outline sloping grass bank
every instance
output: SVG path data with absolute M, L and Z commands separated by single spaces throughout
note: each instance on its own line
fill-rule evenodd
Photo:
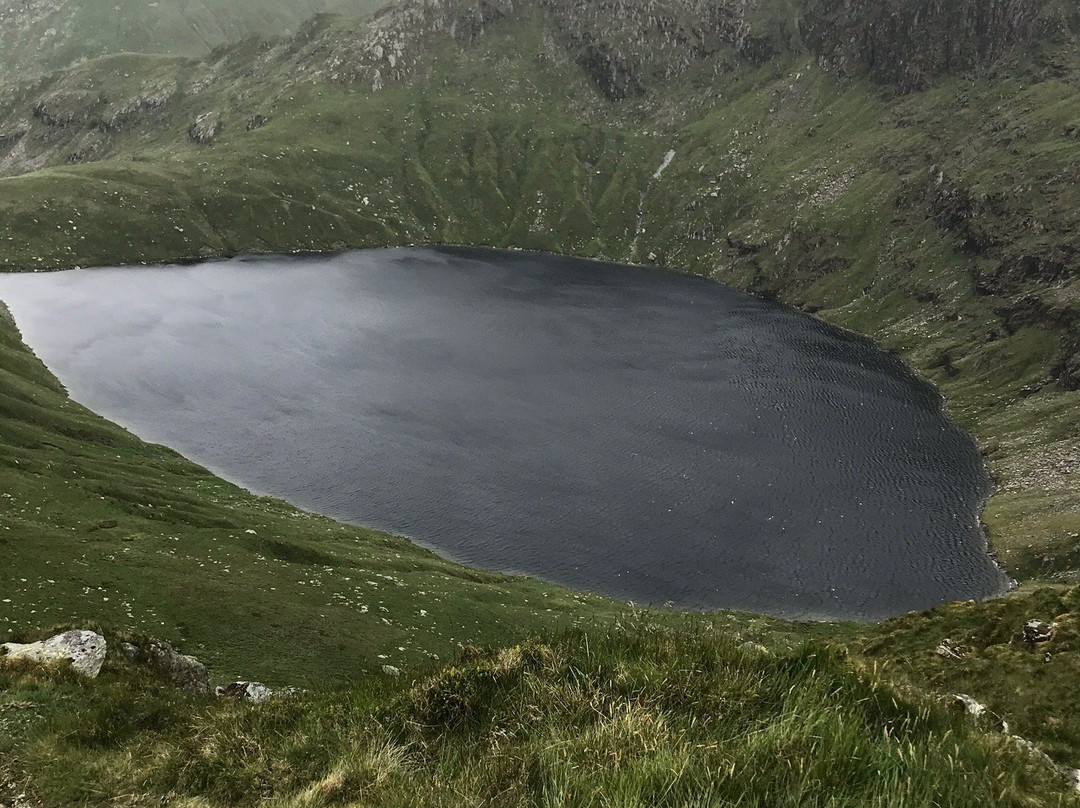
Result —
M 1065 806 L 1079 803 L 1062 779 L 1003 735 L 983 732 L 964 713 L 946 710 L 937 700 L 899 692 L 868 670 L 856 671 L 842 652 L 812 643 L 779 654 L 745 646 L 701 628 L 673 630 L 631 620 L 602 633 L 573 632 L 486 652 L 468 648 L 451 664 L 418 672 L 415 679 L 371 678 L 345 690 L 250 706 L 180 696 L 128 662 L 108 661 L 99 681 L 89 684 L 66 672 L 0 665 L 0 718 L 17 744 L 22 771 L 31 772 L 31 788 L 44 805 L 165 803 L 192 808 L 260 805 L 295 808 L 327 808 L 342 805 L 415 806 L 792 806 L 892 806 Z

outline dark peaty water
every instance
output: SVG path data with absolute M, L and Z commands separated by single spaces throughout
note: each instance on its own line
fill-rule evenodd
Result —
M 878 618 L 948 600 L 997 594 L 1008 582 L 986 553 L 977 513 L 989 485 L 974 444 L 942 415 L 938 394 L 870 343 L 796 312 L 706 281 L 668 273 L 542 255 L 466 250 L 405 249 L 354 253 L 331 258 L 246 258 L 193 267 L 100 270 L 0 277 L 0 298 L 8 302 L 31 345 L 80 401 L 153 441 L 169 445 L 238 482 L 335 517 L 404 534 L 455 559 L 493 569 L 519 572 L 639 602 L 698 608 L 736 608 L 800 617 Z

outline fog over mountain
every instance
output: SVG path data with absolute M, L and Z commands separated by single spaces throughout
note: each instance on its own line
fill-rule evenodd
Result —
M 132 52 L 200 55 L 219 45 L 251 35 L 273 36 L 288 33 L 314 14 L 331 10 L 361 16 L 382 5 L 382 0 L 4 0 L 0 5 L 0 85 L 30 80 L 45 72 L 106 54 Z

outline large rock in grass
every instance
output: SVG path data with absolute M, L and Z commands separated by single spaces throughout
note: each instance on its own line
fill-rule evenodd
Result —
M 68 660 L 75 671 L 90 678 L 97 677 L 105 660 L 106 652 L 106 639 L 100 635 L 88 630 L 73 630 L 52 637 L 46 640 L 29 644 L 9 643 L 0 645 L 0 655 L 10 659 L 23 659 L 46 664 Z
M 1035 619 L 1026 622 L 1022 629 L 1021 634 L 1022 639 L 1025 644 L 1030 647 L 1052 640 L 1055 624 Z
M 205 665 L 196 658 L 176 651 L 169 643 L 158 640 L 151 640 L 142 646 L 124 642 L 121 647 L 124 654 L 129 660 L 148 664 L 173 684 L 189 693 L 200 694 L 208 694 L 210 689 L 208 671 Z

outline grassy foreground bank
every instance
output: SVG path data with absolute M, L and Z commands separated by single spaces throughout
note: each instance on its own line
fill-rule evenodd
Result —
M 182 696 L 126 662 L 109 662 L 99 681 L 89 684 L 66 672 L 12 665 L 0 668 L 0 710 L 23 769 L 30 772 L 43 805 L 166 803 L 195 808 L 257 805 L 311 808 L 345 805 L 442 806 L 794 806 L 1063 806 L 1080 804 L 1061 778 L 1005 735 L 985 733 L 964 713 L 947 710 L 930 697 L 901 693 L 867 668 L 857 672 L 841 652 L 812 644 L 779 654 L 743 646 L 702 628 L 673 630 L 634 620 L 598 633 L 575 632 L 486 652 L 468 648 L 449 666 L 417 671 L 415 679 L 368 678 L 352 688 L 249 707 Z

